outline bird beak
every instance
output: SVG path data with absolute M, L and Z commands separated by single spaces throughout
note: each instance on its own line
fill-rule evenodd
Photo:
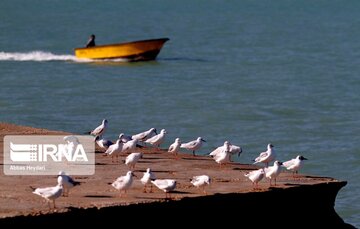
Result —
M 201 139 L 201 141 L 206 142 L 204 139 Z

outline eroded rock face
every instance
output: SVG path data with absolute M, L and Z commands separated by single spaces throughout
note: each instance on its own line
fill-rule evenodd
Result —
M 165 227 L 166 223 L 164 219 L 169 220 L 178 226 L 212 226 L 221 225 L 221 227 L 238 225 L 238 228 L 259 228 L 264 226 L 278 228 L 290 228 L 307 227 L 311 228 L 317 225 L 334 228 L 355 228 L 350 225 L 345 223 L 334 210 L 334 202 L 338 191 L 347 183 L 339 181 L 319 184 L 294 186 L 286 189 L 280 188 L 273 188 L 266 192 L 233 193 L 227 194 L 217 194 L 205 196 L 191 197 L 185 197 L 180 200 L 162 201 L 157 201 L 149 203 L 140 203 L 123 206 L 115 206 L 100 208 L 89 208 L 85 209 L 77 208 L 71 208 L 66 212 L 51 214 L 46 214 L 35 216 L 19 216 L 0 220 L 0 225 L 15 225 L 19 224 L 28 225 L 38 224 L 61 225 L 66 226 L 70 222 L 81 222 L 82 226 L 102 224 L 101 226 L 117 224 L 128 218 L 131 224 L 134 220 L 138 219 L 147 224 L 163 224 L 159 227 Z M 289 227 L 289 222 L 294 222 L 293 226 Z M 240 225 L 248 225 L 245 227 Z

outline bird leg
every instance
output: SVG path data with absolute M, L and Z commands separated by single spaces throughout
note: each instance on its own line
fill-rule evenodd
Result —
M 207 193 L 205 189 L 205 187 L 203 187 L 203 192 L 206 196 L 207 194 Z

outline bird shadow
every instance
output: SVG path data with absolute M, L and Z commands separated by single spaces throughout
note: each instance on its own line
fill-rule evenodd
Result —
M 145 159 L 162 159 L 164 158 L 158 157 L 142 157 Z
M 166 170 L 151 170 L 152 172 L 157 173 L 174 173 L 174 171 Z M 132 171 L 134 172 L 146 172 L 146 170 L 140 169 L 136 170 Z
M 182 191 L 178 191 L 174 190 L 176 191 L 172 191 L 169 193 L 182 194 L 190 194 L 191 192 Z
M 191 158 L 189 157 L 185 157 L 181 159 L 185 160 L 211 160 L 211 158 L 206 158 L 196 157 L 196 156 Z
M 83 197 L 92 198 L 113 198 L 113 196 L 103 195 L 87 195 Z

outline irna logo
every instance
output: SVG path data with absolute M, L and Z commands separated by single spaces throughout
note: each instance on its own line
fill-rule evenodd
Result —
M 14 162 L 46 162 L 50 160 L 56 162 L 60 162 L 66 160 L 69 162 L 84 161 L 88 161 L 88 159 L 82 144 L 57 144 L 59 145 L 51 144 L 15 144 L 10 141 L 10 159 Z
M 71 135 L 67 136 L 55 135 L 8 135 L 4 137 L 4 173 L 7 175 L 56 175 L 61 170 L 65 170 L 74 175 L 93 175 L 95 171 L 95 144 L 93 136 Z

